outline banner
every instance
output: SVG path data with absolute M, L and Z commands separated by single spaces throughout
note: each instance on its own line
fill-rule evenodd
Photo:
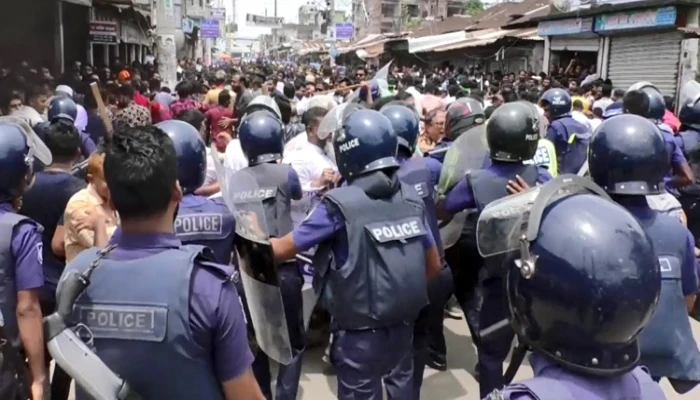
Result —
M 118 27 L 116 22 L 104 21 L 96 21 L 94 20 L 89 22 L 89 42 L 93 43 L 108 44 L 116 45 L 118 42 Z
M 224 8 L 212 8 L 211 11 L 211 17 L 212 19 L 221 20 L 225 20 L 226 18 L 226 9 Z
M 220 37 L 220 30 L 219 25 L 220 21 L 213 19 L 202 19 L 200 25 L 200 30 L 201 38 L 208 38 L 215 39 Z
M 246 14 L 246 25 L 251 25 L 256 26 L 276 28 L 282 27 L 283 21 L 283 17 L 270 17 L 262 16 L 251 14 Z
M 354 27 L 352 22 L 345 22 L 341 23 L 335 23 L 335 38 L 339 40 L 351 40 L 354 36 Z

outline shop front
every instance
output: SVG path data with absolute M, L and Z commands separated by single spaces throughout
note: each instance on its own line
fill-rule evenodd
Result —
M 565 69 L 573 61 L 578 65 L 586 68 L 593 66 L 600 67 L 602 60 L 602 53 L 601 49 L 602 39 L 593 32 L 593 17 L 586 18 L 572 18 L 539 22 L 537 32 L 539 37 L 546 37 L 543 69 L 554 73 L 559 72 L 553 69 Z
M 674 96 L 677 89 L 682 42 L 684 38 L 681 32 L 675 28 L 679 16 L 677 6 L 664 7 L 596 15 L 593 29 L 597 34 L 608 37 L 609 45 L 602 74 L 611 80 L 614 87 L 625 89 L 639 81 L 649 81 L 658 87 L 662 94 Z

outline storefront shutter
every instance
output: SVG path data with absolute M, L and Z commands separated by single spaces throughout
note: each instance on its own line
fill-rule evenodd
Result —
M 638 81 L 647 81 L 655 85 L 663 95 L 675 96 L 676 92 L 682 35 L 678 32 L 674 32 L 650 34 L 641 34 L 634 36 L 615 37 L 611 39 L 608 76 L 615 88 L 626 89 Z
M 599 40 L 597 37 L 584 39 L 567 37 L 552 37 L 550 43 L 550 49 L 553 51 L 575 51 L 594 52 L 598 52 L 599 48 Z

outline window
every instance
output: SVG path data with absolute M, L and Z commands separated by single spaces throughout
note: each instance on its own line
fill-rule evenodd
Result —
M 382 16 L 387 17 L 393 17 L 395 14 L 395 5 L 387 4 L 382 4 L 381 9 Z

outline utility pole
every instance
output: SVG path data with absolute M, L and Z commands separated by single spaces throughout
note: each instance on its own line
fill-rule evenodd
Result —
M 158 71 L 161 78 L 162 85 L 174 89 L 177 82 L 177 62 L 175 38 L 176 23 L 175 16 L 174 0 L 153 0 L 156 6 L 157 42 Z
M 330 66 L 333 67 L 335 66 L 335 59 L 337 55 L 337 51 L 336 42 L 337 42 L 336 35 L 335 12 L 335 0 L 327 0 L 327 15 L 326 19 L 327 29 L 327 39 L 330 43 Z
M 278 60 L 279 53 L 278 32 L 281 27 L 277 27 L 279 28 L 274 28 L 272 31 L 273 47 L 271 48 L 276 49 L 275 56 L 274 55 L 275 60 Z M 278 10 L 278 0 L 274 0 L 274 11 L 275 25 L 277 24 Z

